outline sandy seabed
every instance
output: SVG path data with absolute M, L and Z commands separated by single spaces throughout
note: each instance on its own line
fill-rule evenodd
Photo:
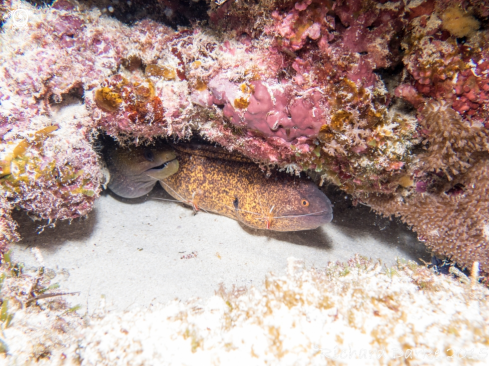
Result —
M 335 207 L 333 222 L 316 230 L 286 233 L 251 229 L 231 219 L 202 211 L 195 215 L 191 209 L 179 203 L 158 200 L 172 198 L 157 186 L 148 196 L 133 200 L 121 199 L 107 192 L 97 201 L 95 209 L 86 219 L 79 219 L 72 222 L 58 222 L 55 228 L 45 228 L 41 234 L 37 234 L 40 224 L 19 213 L 15 218 L 19 223 L 23 240 L 12 246 L 14 260 L 24 262 L 27 267 L 40 265 L 31 248 L 38 248 L 44 261 L 43 265 L 61 274 L 57 279 L 66 291 L 80 291 L 80 297 L 73 297 L 68 301 L 88 307 L 89 312 L 97 306 L 102 295 L 117 309 L 121 310 L 136 306 L 146 307 L 153 303 L 163 303 L 176 298 L 184 300 L 194 297 L 206 298 L 212 295 L 219 284 L 245 286 L 261 284 L 268 273 L 284 274 L 287 257 L 303 258 L 309 266 L 322 268 L 330 261 L 346 261 L 356 253 L 394 265 L 396 257 L 419 261 L 419 257 L 428 262 L 430 258 L 423 245 L 405 225 L 379 217 L 364 206 L 353 206 L 345 194 L 330 188 L 327 193 Z

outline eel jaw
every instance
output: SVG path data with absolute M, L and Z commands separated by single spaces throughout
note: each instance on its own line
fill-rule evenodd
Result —
M 159 166 L 153 168 L 146 171 L 145 174 L 157 180 L 158 180 L 164 179 L 174 174 L 178 171 L 179 167 L 179 163 L 176 157 L 172 160 L 168 161 L 164 163 Z

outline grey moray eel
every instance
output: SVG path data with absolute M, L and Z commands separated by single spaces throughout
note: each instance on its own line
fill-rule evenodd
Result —
M 104 149 L 104 156 L 107 167 L 110 173 L 110 180 L 107 186 L 114 193 L 124 198 L 135 198 L 140 197 L 150 192 L 159 180 L 177 172 L 179 167 L 179 163 L 175 151 L 167 145 L 157 145 L 153 147 L 120 147 L 113 144 Z

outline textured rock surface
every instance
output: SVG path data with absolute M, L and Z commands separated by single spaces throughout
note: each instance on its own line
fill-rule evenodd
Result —
M 416 207 L 408 202 L 445 201 L 456 192 L 470 205 L 478 200 L 469 186 L 476 167 L 487 162 L 488 32 L 484 25 L 488 7 L 476 0 L 459 3 L 451 0 L 399 1 L 340 0 L 336 2 L 308 0 L 304 1 L 226 2 L 220 6 L 210 4 L 209 24 L 175 30 L 149 19 L 128 26 L 102 14 L 96 9 L 79 8 L 60 0 L 50 8 L 37 9 L 22 1 L 9 1 L 2 9 L 7 16 L 20 8 L 28 17 L 24 24 L 13 16 L 7 17 L 2 29 L 0 119 L 2 186 L 13 204 L 45 219 L 69 219 L 88 213 L 99 192 L 102 179 L 96 153 L 90 142 L 98 129 L 125 143 L 147 143 L 158 137 L 185 138 L 195 134 L 242 153 L 264 166 L 275 165 L 290 172 L 313 171 L 324 180 L 335 184 L 366 204 L 379 196 L 386 205 L 373 205 L 383 214 L 399 214 L 409 224 Z M 466 214 L 456 215 L 463 239 L 453 247 L 454 231 L 438 240 L 420 224 L 414 227 L 431 248 L 469 266 L 479 258 L 486 258 L 488 240 L 485 234 L 486 215 L 480 215 L 476 230 Z M 461 213 L 464 208 L 454 201 L 453 210 Z M 489 262 L 483 260 L 480 266 L 488 271 Z M 447 124 L 436 123 L 447 117 Z M 433 221 L 444 221 L 442 215 Z
M 220 287 L 214 296 L 205 300 L 175 301 L 146 310 L 139 309 L 121 312 L 106 311 L 104 299 L 94 315 L 81 318 L 68 309 L 66 304 L 58 298 L 38 299 L 36 306 L 30 296 L 58 292 L 49 288 L 48 274 L 33 269 L 29 276 L 16 277 L 15 266 L 2 265 L 4 302 L 8 304 L 2 319 L 2 347 L 8 347 L 10 354 L 0 353 L 0 359 L 17 364 L 40 364 L 127 365 L 172 364 L 207 365 L 251 364 L 292 365 L 298 364 L 395 365 L 411 364 L 438 365 L 486 364 L 489 353 L 487 346 L 489 309 L 487 305 L 488 289 L 472 279 L 463 275 L 459 279 L 436 274 L 428 268 L 409 262 L 399 262 L 397 266 L 387 268 L 358 256 L 346 262 L 329 263 L 325 268 L 306 269 L 302 260 L 288 258 L 288 276 L 269 275 L 258 287 L 225 289 Z M 30 295 L 19 295 L 20 289 Z

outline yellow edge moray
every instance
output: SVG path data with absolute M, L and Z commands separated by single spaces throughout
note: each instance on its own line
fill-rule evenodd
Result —
M 179 161 L 177 172 L 166 167 L 159 171 L 159 180 L 164 189 L 176 199 L 191 206 L 196 210 L 204 210 L 220 214 L 237 220 L 253 228 L 280 231 L 293 231 L 313 229 L 332 221 L 332 207 L 328 198 L 309 180 L 291 176 L 283 173 L 273 172 L 269 177 L 252 161 L 240 155 L 229 153 L 223 149 L 205 145 L 193 144 L 172 145 Z M 119 196 L 124 187 L 137 185 L 131 180 L 135 175 L 128 177 L 127 172 L 135 171 L 152 179 L 158 174 L 147 174 L 153 164 L 158 164 L 160 160 L 147 164 L 143 167 L 133 167 L 144 161 L 145 148 L 133 148 L 128 159 L 125 150 L 112 151 L 112 161 L 120 162 L 116 170 L 126 174 L 112 175 L 110 187 Z M 165 151 L 167 161 L 174 161 L 171 157 L 172 150 L 168 146 L 157 148 L 152 156 L 162 156 Z M 141 182 L 142 175 L 136 175 Z

